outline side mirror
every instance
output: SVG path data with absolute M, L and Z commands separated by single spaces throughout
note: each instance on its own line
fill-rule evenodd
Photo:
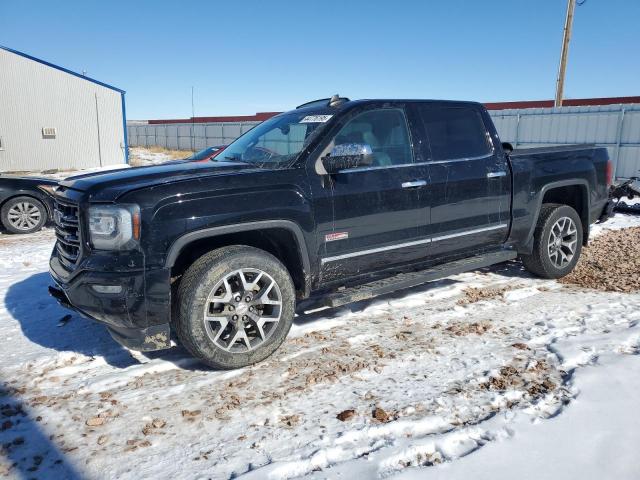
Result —
M 505 153 L 508 154 L 512 153 L 514 149 L 513 145 L 512 144 L 507 142 L 503 142 L 502 145 L 502 147 Z
M 333 174 L 343 170 L 364 166 L 368 166 L 372 164 L 373 160 L 373 153 L 370 145 L 366 144 L 351 143 L 334 146 L 329 154 L 321 160 L 328 174 Z

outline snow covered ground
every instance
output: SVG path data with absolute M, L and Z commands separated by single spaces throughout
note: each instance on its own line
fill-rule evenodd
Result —
M 103 327 L 60 308 L 47 294 L 47 262 L 54 239 L 51 229 L 29 236 L 0 235 L 0 329 L 3 341 L 0 351 L 0 478 L 174 478 L 349 478 L 455 479 L 640 478 L 637 450 L 640 438 L 640 295 L 594 291 L 532 278 L 515 262 L 460 275 L 403 292 L 341 308 L 300 314 L 287 341 L 273 357 L 257 366 L 223 373 L 203 368 L 179 348 L 147 355 L 131 352 L 115 344 Z M 617 215 L 604 229 L 640 226 L 639 217 Z

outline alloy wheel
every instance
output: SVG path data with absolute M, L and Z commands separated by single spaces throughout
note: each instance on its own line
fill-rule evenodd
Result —
M 212 289 L 208 296 L 204 310 L 204 326 L 210 340 L 220 348 L 231 353 L 243 353 L 254 350 L 268 340 L 275 330 L 282 314 L 282 295 L 279 287 L 273 278 L 263 270 L 246 268 L 234 271 L 224 276 Z
M 550 261 L 558 268 L 562 268 L 571 262 L 575 254 L 577 243 L 577 229 L 575 224 L 571 218 L 567 217 L 560 217 L 554 224 L 550 232 L 547 250 Z
M 35 205 L 29 202 L 23 201 L 12 206 L 8 212 L 8 222 L 16 229 L 22 231 L 27 231 L 33 229 L 40 223 L 42 214 L 39 208 Z

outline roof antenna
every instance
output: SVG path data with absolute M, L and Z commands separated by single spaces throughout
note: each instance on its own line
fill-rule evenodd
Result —
M 339 95 L 339 94 L 335 94 L 330 98 L 329 105 L 331 107 L 333 107 L 339 105 L 341 102 L 342 104 L 342 100 Z

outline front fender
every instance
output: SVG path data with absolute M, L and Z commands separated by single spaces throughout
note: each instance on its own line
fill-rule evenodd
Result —
M 303 264 L 303 268 L 305 272 L 310 272 L 310 261 L 307 246 L 303 232 L 299 225 L 289 220 L 266 220 L 264 221 L 249 222 L 231 225 L 227 225 L 203 229 L 187 233 L 179 237 L 171 246 L 167 254 L 165 265 L 166 268 L 171 268 L 182 251 L 187 245 L 194 241 L 206 238 L 211 238 L 225 234 L 255 231 L 272 228 L 283 228 L 288 230 L 295 235 Z

